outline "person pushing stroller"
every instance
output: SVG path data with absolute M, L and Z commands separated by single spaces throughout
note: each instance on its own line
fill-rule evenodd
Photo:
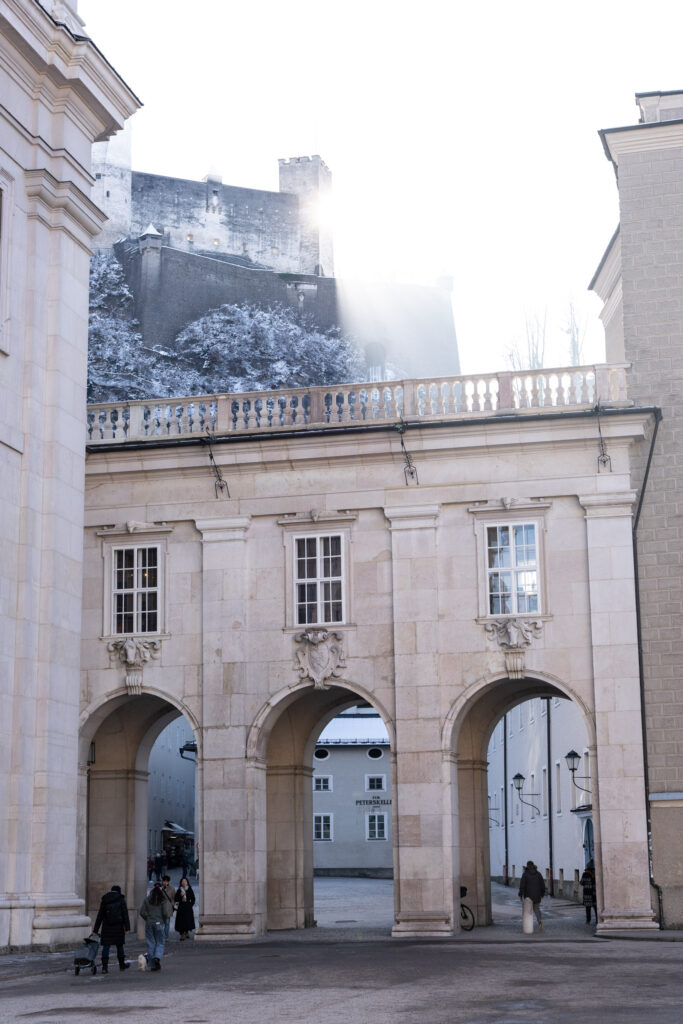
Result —
M 101 959 L 102 973 L 108 973 L 108 967 L 110 948 L 113 944 L 116 947 L 120 971 L 128 969 L 130 965 L 125 958 L 125 934 L 130 931 L 130 922 L 125 897 L 121 891 L 121 886 L 113 885 L 110 891 L 103 895 L 93 930 L 94 934 L 99 934 L 101 929 L 102 954 Z

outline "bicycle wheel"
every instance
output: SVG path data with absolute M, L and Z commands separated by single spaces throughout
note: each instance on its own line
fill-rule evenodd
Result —
M 474 916 L 470 908 L 463 904 L 461 904 L 460 913 L 460 924 L 461 930 L 470 931 L 474 928 L 475 922 Z

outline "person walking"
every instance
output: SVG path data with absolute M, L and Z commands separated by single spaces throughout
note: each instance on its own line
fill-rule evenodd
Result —
M 130 965 L 126 960 L 124 946 L 126 932 L 130 932 L 130 921 L 126 901 L 119 885 L 113 885 L 110 891 L 103 895 L 94 926 L 93 932 L 99 935 L 101 930 L 101 957 L 102 973 L 108 973 L 108 968 L 110 949 L 112 945 L 116 946 L 118 962 L 121 971 L 128 969 Z
M 165 941 L 168 941 L 171 918 L 175 904 L 176 894 L 175 888 L 171 885 L 171 881 L 169 875 L 165 874 L 162 879 L 162 890 L 169 904 L 169 916 L 165 924 Z
M 586 866 L 580 880 L 580 884 L 583 889 L 583 903 L 586 913 L 586 924 L 591 924 L 591 910 L 593 910 L 596 924 L 598 920 L 597 914 L 596 895 L 596 883 L 594 862 L 592 858 Z
M 161 959 L 165 949 L 166 922 L 170 916 L 169 903 L 159 883 L 156 883 L 143 902 L 140 911 L 140 915 L 145 922 L 145 936 L 147 947 L 147 962 L 153 972 L 161 969 Z
M 154 858 L 150 855 L 148 858 L 147 865 L 148 881 L 152 881 L 152 876 L 154 872 Z
M 523 902 L 526 897 L 530 899 L 533 905 L 533 911 L 539 926 L 539 930 L 543 930 L 543 926 L 540 908 L 541 901 L 546 891 L 545 881 L 533 861 L 529 860 L 524 870 L 520 882 L 519 895 Z
M 183 877 L 180 881 L 178 889 L 176 891 L 176 912 L 175 929 L 180 935 L 180 941 L 190 938 L 189 932 L 195 930 L 195 923 L 193 909 L 196 899 L 192 888 L 187 878 Z

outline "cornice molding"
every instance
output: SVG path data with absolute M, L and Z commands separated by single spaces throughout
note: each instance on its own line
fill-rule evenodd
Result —
M 683 120 L 645 123 L 640 125 L 601 130 L 600 134 L 612 161 L 618 166 L 619 158 L 624 155 L 655 150 L 663 150 L 675 148 L 683 148 Z
M 107 218 L 91 200 L 71 181 L 60 181 L 44 168 L 24 171 L 25 189 L 28 200 L 28 218 L 39 220 L 52 230 L 60 230 L 70 235 L 75 242 L 89 251 L 93 237 L 99 233 Z

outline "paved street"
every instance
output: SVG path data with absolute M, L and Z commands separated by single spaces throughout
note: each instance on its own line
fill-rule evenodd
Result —
M 161 973 L 119 972 L 75 977 L 68 969 L 72 954 L 35 954 L 0 958 L 0 1021 L 4 1022 L 95 1022 L 113 1017 L 126 1021 L 164 1022 L 261 1024 L 265 1021 L 328 1024 L 369 1021 L 376 1024 L 578 1024 L 639 1024 L 655 1016 L 659 1024 L 679 1024 L 683 1018 L 683 942 L 598 940 L 583 923 L 583 909 L 560 902 L 546 910 L 544 933 L 522 936 L 515 892 L 495 886 L 497 925 L 449 940 L 398 941 L 387 938 L 391 919 L 391 881 L 322 879 L 316 881 L 317 928 L 295 934 L 282 933 L 249 943 L 210 945 L 199 943 L 170 943 Z M 369 913 L 375 917 L 371 930 L 366 929 Z M 134 943 L 128 948 L 131 955 L 142 947 Z

